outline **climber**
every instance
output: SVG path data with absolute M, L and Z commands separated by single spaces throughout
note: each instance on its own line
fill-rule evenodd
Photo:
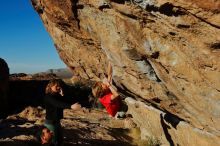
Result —
M 126 116 L 127 106 L 122 100 L 119 94 L 115 88 L 112 84 L 112 67 L 110 63 L 109 63 L 108 67 L 108 71 L 107 78 L 105 78 L 102 82 L 100 81 L 95 83 L 92 88 L 92 92 L 94 96 L 95 97 L 99 99 L 99 100 L 105 108 L 109 115 L 116 118 L 125 118 Z

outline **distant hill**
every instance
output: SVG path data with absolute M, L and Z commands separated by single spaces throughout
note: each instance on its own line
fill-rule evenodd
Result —
M 44 79 L 49 80 L 55 78 L 67 79 L 72 77 L 73 75 L 71 71 L 67 68 L 61 68 L 59 69 L 49 69 L 43 72 L 40 72 L 32 74 L 20 73 L 16 73 L 10 74 L 10 80 L 34 80 L 32 79 L 38 80 L 42 80 Z
M 68 68 L 62 68 L 58 69 L 50 69 L 44 72 L 40 72 L 43 73 L 50 74 L 54 74 L 58 77 L 63 79 L 66 78 L 71 78 L 73 74 L 72 73 Z

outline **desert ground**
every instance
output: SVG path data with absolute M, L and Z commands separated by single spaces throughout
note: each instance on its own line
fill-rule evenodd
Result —
M 100 109 L 89 109 L 83 108 L 77 111 L 69 109 L 64 110 L 64 118 L 61 123 L 62 123 L 64 139 L 64 146 L 72 146 L 76 145 L 85 146 L 103 146 L 101 145 L 110 146 L 125 146 L 146 145 L 148 142 L 140 140 L 140 133 L 138 128 L 132 123 L 127 119 L 121 120 L 110 117 L 108 115 L 104 110 Z M 38 139 L 39 135 L 39 130 L 44 120 L 45 114 L 45 110 L 41 107 L 33 107 L 29 106 L 19 113 L 8 116 L 7 118 L 0 121 L 0 146 L 35 146 L 39 145 Z

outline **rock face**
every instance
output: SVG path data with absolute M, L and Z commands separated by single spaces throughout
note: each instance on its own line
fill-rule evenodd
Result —
M 7 96 L 9 81 L 9 69 L 7 64 L 1 57 L 0 60 L 0 118 L 4 117 L 6 115 L 8 106 L 7 105 L 8 101 L 7 103 Z
M 135 101 L 128 103 L 132 113 L 136 116 L 136 121 L 142 128 L 143 135 L 147 132 L 147 137 L 154 136 L 160 140 L 162 144 L 179 145 L 200 145 L 202 140 L 203 145 L 220 145 L 220 45 L 220 2 L 212 0 L 181 0 L 177 1 L 173 0 L 46 0 L 32 0 L 32 5 L 40 16 L 47 30 L 53 39 L 58 52 L 64 63 L 73 71 L 74 75 L 93 80 L 103 79 L 108 60 L 113 66 L 114 74 L 113 79 L 118 88 L 124 95 L 132 97 Z M 132 108 L 135 102 L 141 102 L 153 109 L 152 116 L 148 116 L 148 109 L 136 110 Z M 163 127 L 164 124 L 168 126 L 167 131 Z M 155 117 L 156 121 L 149 119 Z

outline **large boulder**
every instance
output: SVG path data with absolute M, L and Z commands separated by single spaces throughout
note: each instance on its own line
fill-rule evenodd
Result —
M 7 96 L 9 84 L 9 69 L 7 64 L 1 57 L 0 60 L 0 118 L 4 118 L 7 114 L 8 110 L 8 105 Z
M 147 130 L 149 138 L 152 134 L 163 143 L 173 145 L 199 145 L 201 140 L 205 145 L 220 145 L 220 46 L 220 2 L 212 0 L 181 0 L 177 1 L 173 0 L 45 0 L 32 0 L 32 4 L 40 16 L 47 30 L 52 37 L 58 53 L 65 64 L 73 71 L 74 75 L 93 80 L 99 80 L 105 76 L 105 71 L 108 60 L 112 63 L 114 72 L 113 79 L 120 92 L 127 96 L 131 96 L 136 102 L 140 101 L 156 111 L 154 112 L 148 111 L 148 108 L 139 108 L 142 110 L 135 110 L 133 103 L 128 102 L 131 111 L 144 134 Z M 147 118 L 148 112 L 153 115 L 148 118 L 157 117 L 157 123 Z M 190 135 L 195 135 L 190 139 L 191 143 L 183 143 Z M 151 126 L 157 126 L 158 133 L 149 129 Z M 163 130 L 163 121 L 169 126 L 168 130 Z M 209 139 L 213 140 L 213 143 L 209 143 Z M 172 127 L 173 119 L 175 124 Z M 138 118 L 139 115 L 144 118 Z

